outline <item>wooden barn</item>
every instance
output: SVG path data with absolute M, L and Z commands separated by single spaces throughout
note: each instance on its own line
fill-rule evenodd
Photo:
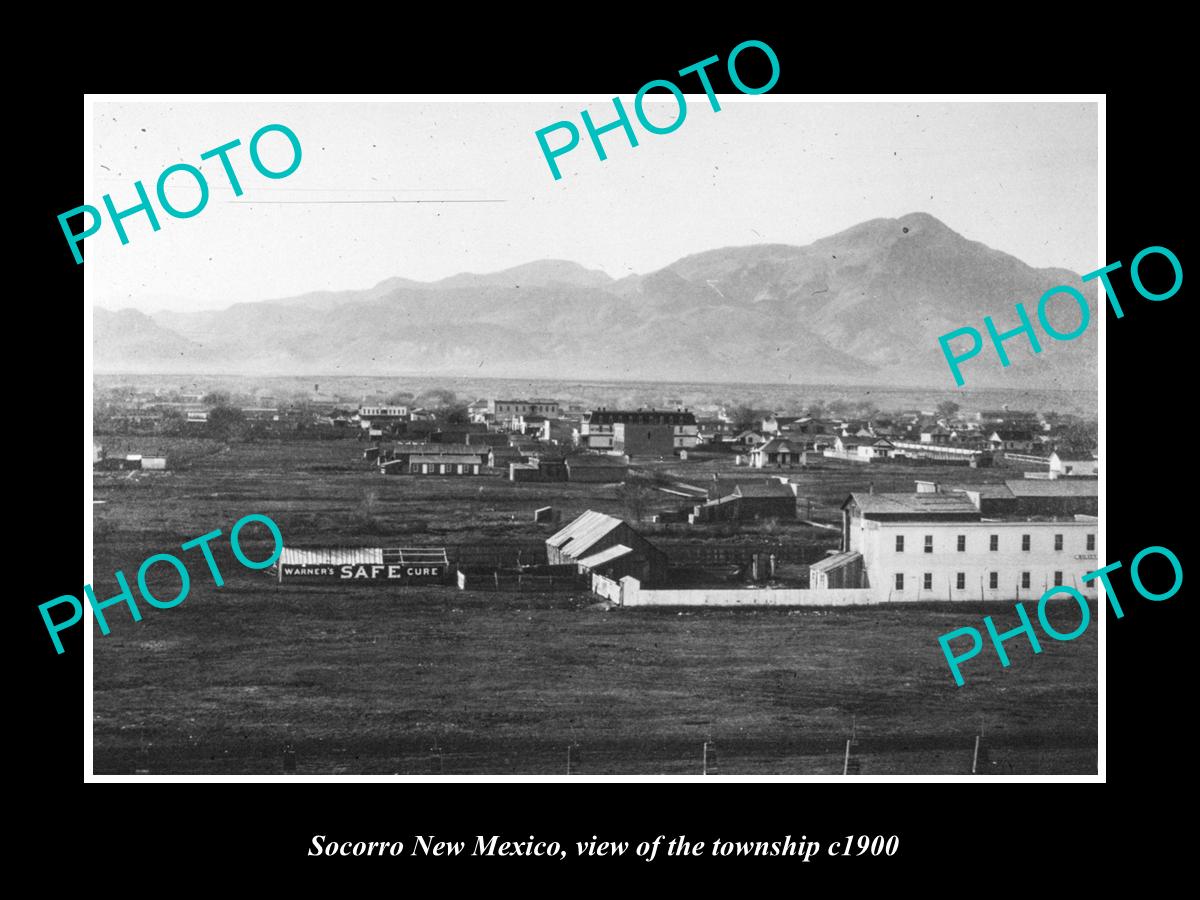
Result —
M 660 585 L 666 580 L 668 563 L 666 555 L 622 520 L 590 509 L 546 540 L 548 561 L 552 565 L 576 565 L 581 573 L 596 572 L 614 581 L 628 575 L 635 577 L 645 585 Z

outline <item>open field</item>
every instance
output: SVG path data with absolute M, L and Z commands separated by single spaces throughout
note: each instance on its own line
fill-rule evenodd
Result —
M 956 688 L 935 638 L 991 613 L 1001 631 L 1017 623 L 1011 607 L 983 609 L 978 603 L 838 610 L 609 610 L 582 591 L 549 595 L 460 592 L 452 588 L 279 583 L 236 564 L 223 537 L 216 556 L 227 584 L 214 588 L 197 551 L 187 553 L 193 593 L 175 610 L 144 609 L 138 624 L 114 606 L 109 637 L 94 631 L 94 735 L 96 772 L 279 773 L 284 743 L 294 744 L 300 773 L 562 773 L 569 743 L 578 745 L 584 773 L 697 773 L 704 740 L 714 741 L 722 774 L 811 774 L 840 772 L 845 739 L 855 722 L 863 773 L 960 773 L 969 771 L 974 736 L 982 728 L 996 773 L 1090 773 L 1096 771 L 1097 655 L 1095 627 L 1070 644 L 1043 641 L 1043 654 L 1010 640 L 1008 670 L 988 652 L 965 665 L 966 686 Z M 133 577 L 145 556 L 163 551 L 257 511 L 276 519 L 288 543 L 300 546 L 446 546 L 466 556 L 490 545 L 530 562 L 553 526 L 532 524 L 532 509 L 553 504 L 567 520 L 587 507 L 622 515 L 615 489 L 605 485 L 513 484 L 497 478 L 382 477 L 360 459 L 362 445 L 354 441 L 241 444 L 197 459 L 186 472 L 98 475 L 94 583 L 101 599 L 115 594 L 114 569 Z M 821 521 L 831 521 L 838 494 L 852 488 L 911 489 L 912 477 L 997 480 L 1013 472 L 822 463 L 831 467 L 810 472 Z M 838 542 L 836 532 L 789 524 L 704 534 L 711 542 L 782 541 L 801 545 L 816 558 Z M 655 466 L 702 479 L 729 462 L 675 463 Z M 652 537 L 666 548 L 691 540 L 678 525 Z M 265 558 L 270 543 L 247 539 L 250 558 Z M 160 596 L 173 597 L 178 583 L 165 576 Z

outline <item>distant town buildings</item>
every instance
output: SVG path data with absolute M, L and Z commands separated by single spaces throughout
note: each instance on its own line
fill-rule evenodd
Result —
M 379 418 L 391 418 L 396 419 L 408 417 L 409 411 L 409 407 L 402 405 L 364 405 L 359 408 L 359 416 L 366 419 Z

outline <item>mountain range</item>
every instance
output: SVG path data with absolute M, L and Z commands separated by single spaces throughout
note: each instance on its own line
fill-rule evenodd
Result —
M 967 324 L 983 331 L 983 316 L 991 315 L 1001 331 L 1018 325 L 1014 304 L 1021 301 L 1035 322 L 1038 297 L 1058 284 L 1081 288 L 1079 274 L 1063 269 L 1036 269 L 1007 254 L 967 239 L 925 212 L 895 219 L 874 219 L 805 246 L 766 244 L 722 248 L 685 257 L 653 273 L 617 279 L 566 260 L 541 260 L 492 274 L 461 274 L 430 283 L 392 277 L 367 290 L 325 291 L 207 311 L 146 313 L 95 307 L 95 364 L 99 372 L 292 374 L 435 375 L 665 381 L 954 385 L 936 337 Z M 1003 369 L 990 347 L 963 367 L 967 387 L 1050 387 L 1094 390 L 1097 380 L 1097 337 L 1094 323 L 1075 341 L 1057 342 L 1038 331 L 1044 351 L 1034 356 L 1024 336 L 1006 342 L 1012 365 Z M 1073 303 L 1059 300 L 1050 318 L 1062 332 L 1079 322 Z

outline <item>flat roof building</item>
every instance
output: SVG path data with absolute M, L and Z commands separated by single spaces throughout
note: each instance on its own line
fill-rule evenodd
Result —
M 1096 596 L 1095 582 L 1082 582 L 1082 576 L 1096 569 L 1098 519 L 1088 515 L 1015 519 L 987 519 L 965 493 L 924 493 L 907 494 L 851 494 L 843 504 L 843 553 L 860 553 L 863 560 L 863 585 L 889 600 L 958 600 L 977 599 L 987 601 L 1037 599 L 1055 585 L 1071 586 L 1090 599 Z

